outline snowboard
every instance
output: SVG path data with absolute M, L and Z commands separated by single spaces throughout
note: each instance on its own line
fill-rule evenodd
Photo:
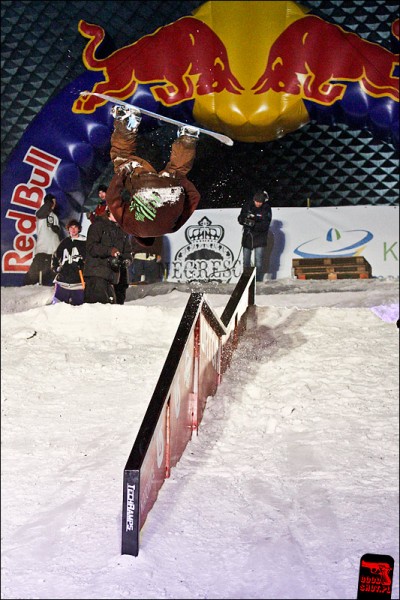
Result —
M 118 104 L 127 108 L 134 108 L 138 110 L 143 114 L 148 116 L 174 125 L 178 127 L 187 126 L 193 128 L 201 134 L 208 135 L 229 146 L 233 145 L 233 140 L 227 136 L 219 133 L 177 120 L 148 110 L 118 99 L 111 96 L 99 93 L 84 91 L 80 92 L 80 96 L 96 96 L 114 104 Z

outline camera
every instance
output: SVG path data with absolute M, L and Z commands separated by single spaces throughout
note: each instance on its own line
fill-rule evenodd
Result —
M 256 218 L 254 214 L 250 213 L 244 218 L 243 222 L 243 226 L 251 228 L 254 227 Z
M 109 260 L 109 264 L 111 268 L 114 272 L 118 272 L 122 266 L 128 267 L 131 262 L 129 259 L 124 259 L 121 255 L 117 255 L 108 259 Z

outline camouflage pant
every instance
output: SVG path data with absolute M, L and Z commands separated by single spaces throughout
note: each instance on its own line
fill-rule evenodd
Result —
M 127 131 L 124 121 L 115 120 L 114 125 L 114 129 L 111 138 L 111 146 L 110 155 L 114 165 L 114 172 L 118 172 L 124 167 L 130 172 L 138 175 L 145 173 L 157 173 L 154 167 L 148 162 L 136 154 L 137 140 L 137 131 Z M 167 172 L 174 176 L 178 173 L 183 176 L 187 176 L 193 165 L 196 153 L 196 147 L 197 139 L 187 136 L 183 136 L 174 140 L 172 144 L 170 156 L 169 160 L 166 165 L 159 173 L 161 174 Z

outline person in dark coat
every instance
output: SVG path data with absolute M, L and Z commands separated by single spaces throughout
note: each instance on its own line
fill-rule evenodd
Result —
M 77 220 L 73 219 L 67 223 L 66 229 L 70 235 L 60 243 L 52 257 L 52 268 L 57 274 L 55 278 L 55 291 L 52 303 L 63 302 L 68 303 L 75 306 L 83 304 L 84 298 L 84 290 L 83 269 L 86 253 L 86 237 L 80 234 L 81 230 L 81 225 Z
M 129 285 L 129 281 L 128 268 L 124 264 L 120 264 L 120 277 L 118 283 L 114 285 L 117 304 L 124 304 L 126 296 L 126 292 Z M 98 186 L 98 195 L 99 199 L 98 204 L 94 211 L 86 214 L 91 223 L 93 223 L 96 217 L 100 216 L 108 219 L 107 205 L 105 199 L 106 197 L 107 187 L 104 183 Z
M 263 270 L 264 252 L 267 245 L 268 233 L 272 217 L 272 210 L 269 201 L 269 197 L 267 191 L 257 191 L 251 200 L 245 202 L 242 208 L 238 218 L 239 223 L 243 226 L 242 245 L 243 249 L 243 268 L 251 267 L 251 255 L 254 250 L 254 255 L 256 270 L 256 281 L 263 281 L 264 272 Z
M 117 303 L 115 288 L 120 279 L 120 267 L 129 265 L 132 260 L 130 237 L 120 228 L 112 214 L 107 210 L 108 219 L 98 215 L 89 227 L 87 234 L 86 251 L 86 259 L 84 269 L 85 291 L 83 300 L 87 303 Z M 118 303 L 123 304 L 125 300 L 125 295 L 118 298 Z
M 159 172 L 147 161 L 136 154 L 137 135 L 141 117 L 140 112 L 136 109 L 127 109 L 114 105 L 112 112 L 114 119 L 114 129 L 112 134 L 110 155 L 114 165 L 114 175 L 109 185 L 106 196 L 107 205 L 123 230 L 133 236 L 143 246 L 152 246 L 155 238 L 177 231 L 190 217 L 199 204 L 200 195 L 195 186 L 186 178 L 192 167 L 195 158 L 198 133 L 193 127 L 187 126 L 180 128 L 177 139 L 172 144 L 170 158 L 163 170 Z

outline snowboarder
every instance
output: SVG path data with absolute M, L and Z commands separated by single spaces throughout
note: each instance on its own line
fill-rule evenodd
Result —
M 172 145 L 170 158 L 164 169 L 159 172 L 147 161 L 136 154 L 136 146 L 138 130 L 141 119 L 140 110 L 133 108 L 127 108 L 116 105 L 112 110 L 114 121 L 114 128 L 111 138 L 111 148 L 110 155 L 114 165 L 114 175 L 109 185 L 106 196 L 107 205 L 118 223 L 125 232 L 132 235 L 143 246 L 152 246 L 156 237 L 177 231 L 189 218 L 199 204 L 200 195 L 196 188 L 186 177 L 194 163 L 199 132 L 194 127 L 186 126 L 179 129 L 177 138 Z M 127 192 L 129 197 L 126 201 L 122 194 Z

